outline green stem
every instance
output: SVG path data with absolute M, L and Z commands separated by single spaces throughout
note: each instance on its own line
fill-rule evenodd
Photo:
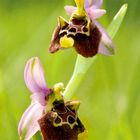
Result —
M 85 58 L 80 55 L 78 55 L 77 58 L 73 74 L 65 90 L 63 96 L 64 94 L 64 98 L 69 100 L 75 92 L 77 88 L 80 84 L 87 71 L 94 61 L 96 57 L 92 58 Z
M 74 71 L 70 80 L 63 94 L 65 99 L 68 100 L 70 100 L 73 95 L 78 87 L 79 87 L 80 84 L 88 70 L 93 63 L 96 57 L 90 58 L 85 58 L 79 55 L 78 54 L 75 66 Z M 124 4 L 119 11 L 114 17 L 112 21 L 107 30 L 109 34 L 112 38 L 113 39 L 119 29 L 120 26 L 123 20 L 127 10 L 127 6 L 129 5 L 125 4 Z

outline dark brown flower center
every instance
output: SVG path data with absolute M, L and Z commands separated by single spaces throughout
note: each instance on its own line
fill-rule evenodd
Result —
M 54 104 L 54 108 L 51 111 L 47 113 L 38 121 L 40 126 L 41 130 L 44 140 L 78 140 L 78 134 L 83 132 L 85 129 L 81 122 L 77 116 L 77 111 L 70 108 L 72 107 L 69 106 L 69 102 L 65 103 L 67 104 L 61 102 L 57 102 Z

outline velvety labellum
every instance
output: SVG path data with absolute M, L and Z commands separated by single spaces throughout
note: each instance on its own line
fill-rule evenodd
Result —
M 97 54 L 98 52 L 99 46 L 101 39 L 101 34 L 99 30 L 95 24 L 91 21 L 86 19 L 87 18 L 82 18 L 76 19 L 78 18 L 72 18 L 69 22 L 63 21 L 63 23 L 62 25 L 62 21 L 59 20 L 59 22 L 58 26 L 55 31 L 53 36 L 51 44 L 49 50 L 52 54 L 60 49 L 67 48 L 69 47 L 62 47 L 60 43 L 60 39 L 64 37 L 65 35 L 67 38 L 71 38 L 74 40 L 74 44 L 73 46 L 77 52 L 79 54 L 80 54 L 85 57 L 91 57 Z
M 54 102 L 54 106 L 51 111 L 50 111 L 46 114 L 38 121 L 40 126 L 41 130 L 44 140 L 77 140 L 78 138 L 78 134 L 83 132 L 85 129 L 81 122 L 77 116 L 77 110 L 70 105 L 69 102 L 64 103 L 62 102 Z

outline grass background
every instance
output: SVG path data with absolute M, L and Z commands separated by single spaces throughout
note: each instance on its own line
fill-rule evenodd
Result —
M 24 67 L 28 59 L 33 56 L 37 56 L 40 58 L 45 70 L 45 76 L 49 87 L 51 87 L 58 82 L 62 82 L 66 85 L 69 80 L 73 70 L 76 57 L 76 52 L 72 49 L 65 51 L 60 51 L 53 55 L 48 53 L 48 49 L 52 33 L 57 23 L 57 17 L 60 15 L 68 19 L 68 17 L 64 11 L 63 6 L 67 4 L 73 4 L 73 0 L 60 0 L 62 1 L 54 0 L 0 0 L 0 138 L 3 140 L 18 140 L 19 138 L 17 131 L 17 127 L 22 114 L 30 103 L 30 92 L 26 87 L 24 82 L 23 75 Z M 108 26 L 113 17 L 117 12 L 123 3 L 128 3 L 129 5 L 128 11 L 124 21 L 119 31 L 114 40 L 117 48 L 117 52 L 113 57 L 108 57 L 99 55 L 95 62 L 86 75 L 82 83 L 75 94 L 74 99 L 78 99 L 82 102 L 79 111 L 79 115 L 88 131 L 88 140 L 140 140 L 140 60 L 140 18 L 139 13 L 140 6 L 138 0 L 104 0 L 104 4 L 103 6 L 107 11 L 107 13 L 100 21 L 104 27 Z M 39 134 L 33 138 L 36 139 L 40 139 Z

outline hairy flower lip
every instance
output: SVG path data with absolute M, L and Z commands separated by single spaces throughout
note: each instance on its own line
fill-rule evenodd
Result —
M 84 126 L 78 117 L 77 110 L 80 104 L 80 102 L 78 101 L 70 101 L 64 102 L 64 100 L 60 101 L 56 101 L 53 103 L 54 107 L 52 110 L 45 114 L 44 114 L 42 118 L 38 120 L 42 134 L 44 140 L 64 140 L 77 140 L 79 134 L 85 131 L 85 127 Z

